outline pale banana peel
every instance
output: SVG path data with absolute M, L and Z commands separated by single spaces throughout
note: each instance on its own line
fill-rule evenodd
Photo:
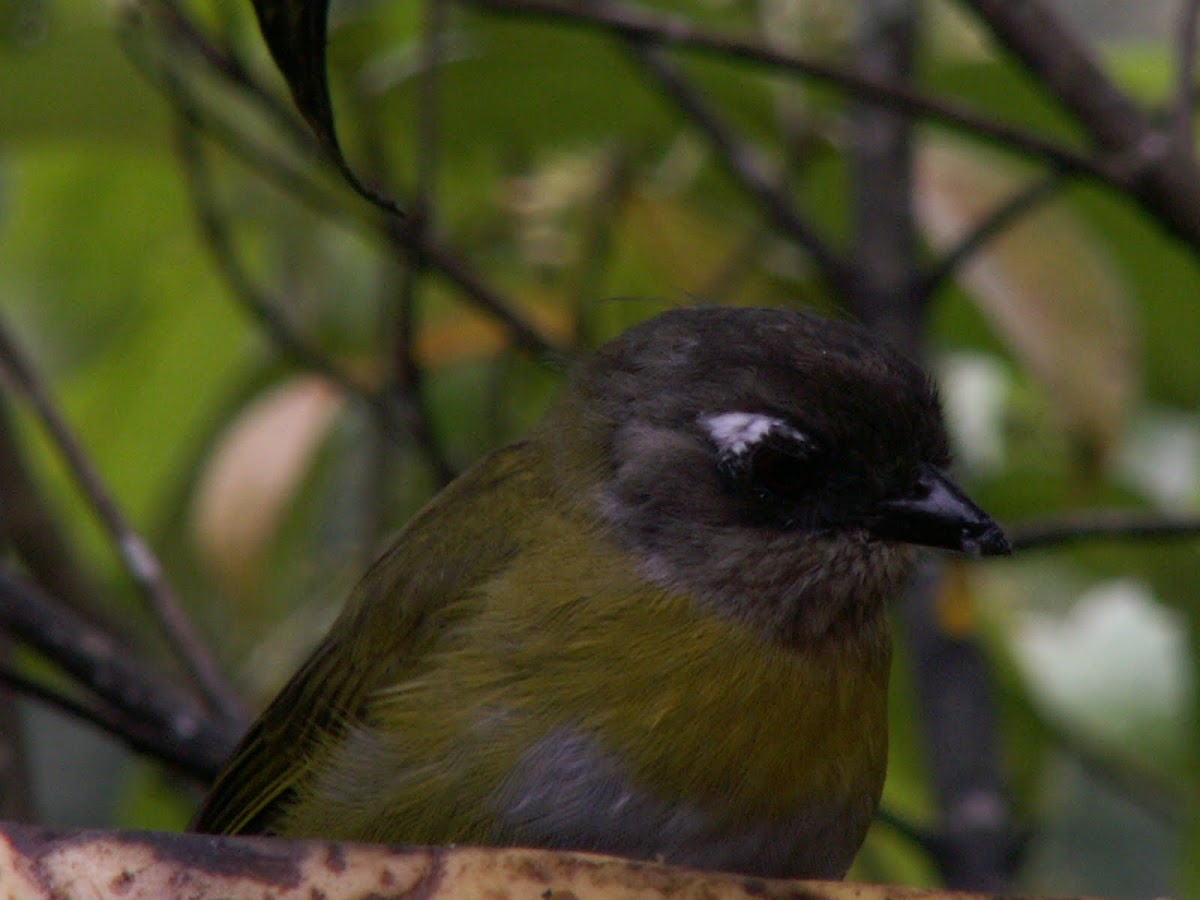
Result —
M 80 898 L 118 898 L 122 900 L 211 900 L 215 898 L 246 898 L 278 900 L 411 897 L 426 900 L 473 898 L 544 900 L 688 900 L 738 900 L 784 898 L 811 900 L 982 900 L 982 895 L 852 883 L 757 879 L 581 853 L 466 847 L 391 847 L 345 843 L 186 834 L 53 829 L 0 822 L 0 898 L 26 900 Z

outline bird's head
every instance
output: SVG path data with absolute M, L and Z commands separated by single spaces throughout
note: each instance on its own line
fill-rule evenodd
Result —
M 877 609 L 902 588 L 917 545 L 948 549 L 976 556 L 1008 553 L 1003 531 L 950 480 L 948 443 L 936 391 L 922 370 L 860 327 L 785 310 L 710 307 L 674 310 L 634 327 L 607 345 L 578 372 L 564 399 L 576 454 L 588 455 L 597 474 L 590 493 L 618 541 L 635 555 L 640 571 L 662 587 L 687 591 L 732 616 L 763 627 L 789 641 L 803 641 Z

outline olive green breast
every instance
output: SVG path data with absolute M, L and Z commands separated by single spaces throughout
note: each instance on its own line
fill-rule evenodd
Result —
M 712 799 L 752 814 L 774 815 L 812 801 L 861 792 L 878 794 L 886 763 L 886 698 L 891 643 L 883 610 L 858 631 L 801 647 L 786 647 L 687 598 L 648 586 L 603 540 L 567 541 L 564 554 L 553 562 L 526 558 L 508 568 L 488 586 L 488 606 L 469 623 L 458 645 L 444 654 L 442 685 L 429 687 L 451 706 L 455 697 L 475 699 L 464 719 L 483 719 L 499 708 L 520 723 L 522 746 L 565 724 L 589 734 L 627 766 L 630 777 L 666 798 Z
M 592 511 L 585 482 L 572 497 L 550 487 L 542 474 L 551 470 L 538 445 L 526 443 L 495 454 L 445 492 L 417 517 L 359 586 L 328 638 L 251 731 L 196 821 L 203 830 L 266 830 L 281 834 L 416 843 L 479 842 L 521 838 L 502 818 L 512 815 L 510 798 L 530 777 L 529 752 L 557 734 L 582 735 L 617 767 L 621 781 L 668 809 L 681 804 L 702 809 L 717 829 L 825 810 L 854 809 L 843 844 L 852 855 L 878 800 L 886 763 L 886 691 L 890 646 L 882 605 L 862 626 L 822 641 L 788 647 L 687 597 L 649 584 Z
M 666 805 L 685 803 L 701 807 L 716 820 L 737 824 L 794 815 L 803 809 L 854 805 L 863 828 L 877 802 L 886 766 L 886 686 L 890 647 L 883 614 L 860 633 L 810 647 L 789 648 L 641 580 L 601 536 L 571 530 L 579 524 L 547 516 L 544 527 L 566 530 L 536 546 L 559 548 L 555 555 L 520 553 L 471 594 L 472 615 L 453 621 L 406 679 L 373 691 L 358 727 L 325 749 L 285 821 L 288 832 L 412 842 L 490 842 L 498 832 L 498 804 L 518 772 L 528 779 L 527 751 L 558 733 L 582 734 L 617 766 L 629 785 Z

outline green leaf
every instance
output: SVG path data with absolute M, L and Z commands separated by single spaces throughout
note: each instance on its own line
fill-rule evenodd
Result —
M 322 147 L 353 188 L 365 198 L 391 212 L 401 214 L 395 204 L 362 183 L 346 161 L 337 136 L 326 70 L 326 47 L 328 3 L 324 0 L 253 0 L 261 32 L 275 62 L 285 79 L 297 107 L 316 135 Z

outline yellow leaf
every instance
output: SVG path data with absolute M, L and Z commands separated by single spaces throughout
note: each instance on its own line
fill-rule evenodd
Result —
M 511 344 L 507 337 L 505 327 L 492 316 L 462 304 L 457 304 L 424 322 L 416 337 L 414 352 L 418 364 L 435 368 L 494 357 Z M 572 326 L 571 310 L 566 300 L 557 294 L 548 296 L 531 289 L 522 292 L 523 302 L 514 310 L 550 339 L 564 344 L 569 340 Z

